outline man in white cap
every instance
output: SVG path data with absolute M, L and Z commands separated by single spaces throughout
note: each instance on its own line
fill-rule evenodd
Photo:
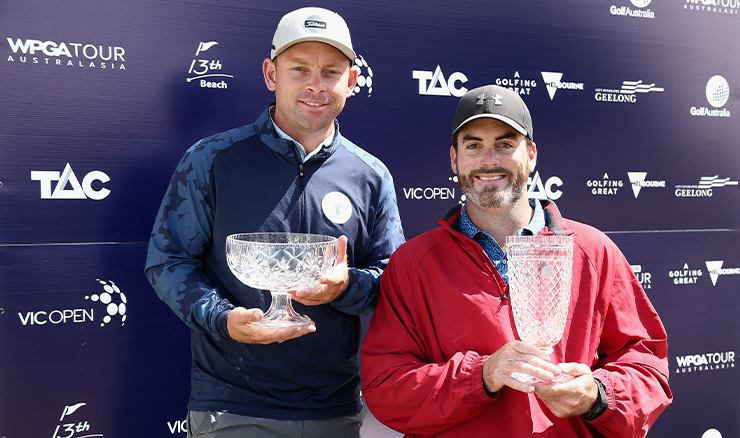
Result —
M 381 297 L 362 348 L 363 394 L 372 413 L 384 424 L 409 436 L 479 437 L 642 437 L 672 399 L 668 378 L 666 332 L 657 314 L 621 252 L 607 236 L 592 227 L 562 218 L 553 202 L 528 199 L 527 178 L 535 168 L 537 153 L 529 110 L 516 92 L 493 85 L 470 90 L 461 98 L 453 122 L 453 145 L 450 149 L 451 166 L 466 197 L 465 204 L 456 206 L 436 228 L 410 240 L 394 253 L 381 280 Z M 506 237 L 516 235 L 573 236 L 573 271 L 570 307 L 561 341 L 549 350 L 519 341 L 513 322 L 508 280 Z M 529 375 L 546 383 L 525 383 L 513 377 L 514 373 Z M 558 384 L 553 379 L 566 373 L 572 380 Z
M 276 98 L 254 123 L 200 140 L 189 149 L 175 171 L 153 228 L 146 265 L 146 274 L 161 299 L 191 328 L 192 366 L 187 437 L 357 437 L 366 414 L 361 403 L 359 370 L 357 359 L 361 330 L 359 316 L 374 311 L 379 289 L 379 278 L 392 252 L 404 242 L 392 178 L 384 164 L 340 135 L 336 120 L 357 81 L 358 69 L 352 65 L 355 55 L 346 23 L 338 14 L 321 8 L 302 8 L 283 16 L 275 32 L 270 58 L 263 61 L 264 81 Z M 229 234 L 260 231 L 293 232 L 329 235 L 339 237 L 339 261 L 316 288 L 291 292 L 297 312 L 312 318 L 309 324 L 274 329 L 259 325 L 271 294 L 245 286 L 231 272 L 225 259 L 225 240 Z

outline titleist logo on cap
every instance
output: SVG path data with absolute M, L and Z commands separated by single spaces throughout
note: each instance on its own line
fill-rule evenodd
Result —
M 304 27 L 307 28 L 311 28 L 326 29 L 326 22 L 316 20 L 312 19 L 309 19 L 304 22 Z

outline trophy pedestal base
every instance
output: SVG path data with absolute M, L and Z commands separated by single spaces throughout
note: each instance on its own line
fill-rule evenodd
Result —
M 544 381 L 524 373 L 512 373 L 511 376 L 516 379 L 522 382 L 531 384 L 535 385 L 556 384 L 565 383 L 570 381 L 574 379 L 574 377 L 570 375 L 566 374 L 562 374 L 556 377 L 550 381 Z
M 264 327 L 277 328 L 281 328 L 293 326 L 304 326 L 311 323 L 311 318 L 297 313 L 292 306 L 292 299 L 287 293 L 281 292 L 271 291 L 272 299 L 271 305 L 261 321 L 255 323 Z

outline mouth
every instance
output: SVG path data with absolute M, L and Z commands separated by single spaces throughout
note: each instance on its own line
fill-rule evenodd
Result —
M 495 181 L 503 179 L 507 176 L 503 175 L 489 176 L 480 175 L 476 175 L 475 178 L 482 181 Z
M 300 102 L 310 107 L 317 108 L 318 108 L 328 105 L 325 103 L 321 103 L 306 101 L 302 101 Z

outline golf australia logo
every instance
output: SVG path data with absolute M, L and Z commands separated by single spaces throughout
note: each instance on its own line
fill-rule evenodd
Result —
M 322 203 L 322 209 L 325 216 L 334 223 L 339 224 L 343 224 L 347 222 L 352 215 L 352 205 L 350 200 L 344 193 L 336 192 L 331 192 L 324 196 Z
M 631 0 L 632 5 L 640 9 L 633 9 L 628 6 L 619 6 L 613 5 L 609 8 L 612 15 L 629 17 L 634 18 L 638 18 L 655 19 L 655 13 L 649 9 L 644 9 L 650 4 L 652 0 Z
M 191 63 L 188 72 L 191 76 L 185 79 L 188 83 L 195 81 L 202 88 L 219 89 L 223 90 L 228 89 L 228 84 L 223 78 L 233 78 L 233 75 L 226 74 L 222 72 L 223 67 L 221 63 L 220 59 L 214 59 L 210 57 L 207 59 L 200 58 L 200 55 L 218 45 L 217 41 L 211 41 L 207 42 L 200 42 L 196 51 L 195 57 Z M 214 52 L 209 53 L 214 54 Z
M 689 113 L 693 116 L 708 117 L 730 117 L 730 111 L 722 107 L 728 102 L 730 94 L 730 89 L 727 81 L 722 75 L 715 75 L 708 80 L 705 90 L 705 95 L 708 102 L 714 109 L 710 109 L 706 107 L 698 107 L 692 106 Z
M 438 64 L 434 72 L 419 70 L 412 71 L 412 78 L 418 80 L 419 90 L 420 95 L 448 96 L 461 97 L 469 90 L 459 84 L 465 84 L 468 80 L 464 74 L 459 72 L 454 72 L 446 79 Z

